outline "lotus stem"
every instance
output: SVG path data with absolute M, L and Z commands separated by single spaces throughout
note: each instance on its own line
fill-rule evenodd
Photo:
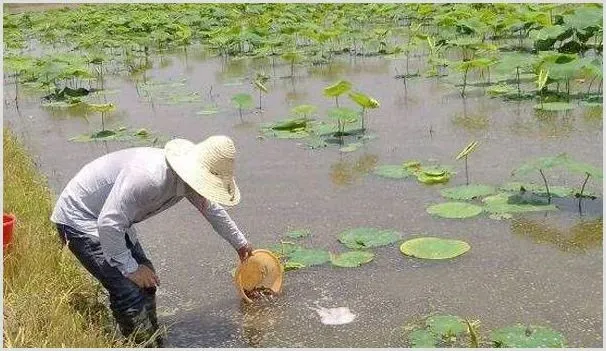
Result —
M 365 113 L 365 109 L 363 106 L 361 116 L 362 128 L 363 132 L 365 130 L 364 121 Z
M 239 107 L 239 115 L 242 123 L 244 122 L 243 119 L 242 113 L 242 109 L 243 108 Z
M 102 127 L 102 131 L 103 131 L 105 130 L 104 125 L 104 112 L 101 112 Z
M 468 167 L 468 158 L 466 154 L 465 159 L 465 165 L 466 181 L 466 185 L 469 185 Z
M 467 78 L 467 74 L 469 69 L 469 67 L 466 67 L 464 74 L 463 89 L 461 95 L 463 98 L 465 95 L 465 91 Z
M 519 67 L 516 67 L 516 80 L 517 84 L 518 96 L 519 98 L 521 95 L 520 84 L 520 80 Z
M 259 110 L 263 109 L 262 108 L 262 99 L 261 101 L 262 95 L 261 90 L 259 90 Z
M 545 176 L 542 170 L 543 169 L 539 169 L 540 175 L 541 175 L 544 182 L 548 198 L 548 201 L 550 204 L 551 200 L 551 195 L 550 193 L 548 184 Z
M 586 177 L 582 185 L 581 192 L 580 190 L 579 197 L 579 202 L 580 202 L 583 196 L 583 194 L 584 190 L 589 178 L 590 178 L 590 173 L 586 172 Z
M 339 96 L 335 96 L 336 106 L 338 108 L 339 108 L 338 97 Z
M 593 84 L 593 83 L 597 77 L 598 76 L 595 76 L 591 79 L 587 92 L 588 95 L 590 92 L 590 90 Z

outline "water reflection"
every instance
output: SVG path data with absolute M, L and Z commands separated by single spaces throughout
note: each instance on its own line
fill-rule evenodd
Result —
M 549 137 L 565 137 L 570 136 L 575 129 L 574 124 L 574 118 L 569 110 L 561 115 L 557 112 L 534 110 L 534 118 L 530 119 L 517 119 L 509 126 L 511 131 L 517 135 L 524 136 L 548 138 Z
M 584 110 L 582 118 L 584 123 L 591 128 L 602 129 L 603 123 L 603 106 L 592 106 Z
M 378 160 L 378 156 L 374 154 L 370 154 L 366 153 L 354 160 L 341 160 L 331 166 L 330 176 L 333 183 L 337 185 L 348 185 L 352 184 L 371 171 L 376 167 Z
M 582 218 L 569 228 L 563 229 L 554 227 L 552 223 L 548 223 L 548 218 L 540 220 L 525 218 L 519 218 L 512 221 L 511 229 L 514 234 L 532 239 L 535 243 L 543 243 L 552 244 L 562 251 L 582 253 L 590 249 L 602 246 L 603 224 L 603 217 L 595 218 Z

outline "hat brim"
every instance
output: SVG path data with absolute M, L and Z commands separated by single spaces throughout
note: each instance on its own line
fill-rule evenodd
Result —
M 183 181 L 199 194 L 209 200 L 227 206 L 234 206 L 240 202 L 240 192 L 233 176 L 228 179 L 222 178 L 213 174 L 206 167 L 201 166 L 194 153 L 195 144 L 185 139 L 174 139 L 165 144 L 165 153 L 167 161 L 171 167 Z M 229 191 L 230 187 L 232 191 Z

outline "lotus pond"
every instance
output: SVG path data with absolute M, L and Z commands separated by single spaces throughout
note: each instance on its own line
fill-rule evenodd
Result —
M 139 237 L 163 278 L 159 293 L 160 319 L 168 327 L 167 342 L 172 347 L 560 347 L 601 347 L 603 343 L 602 212 L 602 7 L 594 4 L 264 4 L 80 5 L 69 9 L 4 14 L 4 124 L 22 137 L 56 194 L 85 163 L 105 153 L 132 146 L 160 146 L 174 136 L 197 141 L 214 134 L 231 135 L 238 147 L 237 178 L 244 200 L 229 212 L 257 248 L 269 248 L 282 258 L 286 269 L 283 294 L 270 302 L 251 305 L 241 302 L 231 281 L 237 255 L 185 201 L 138 226 Z

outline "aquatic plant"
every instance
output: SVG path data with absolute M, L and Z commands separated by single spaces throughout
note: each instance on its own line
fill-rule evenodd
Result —
M 386 230 L 374 228 L 367 228 L 363 227 L 361 228 L 355 228 L 344 231 L 339 234 L 338 241 L 340 242 L 350 249 L 362 249 L 383 246 L 391 244 L 395 242 L 399 239 L 399 234 L 393 230 Z
M 502 328 L 492 331 L 490 335 L 494 347 L 513 348 L 558 348 L 565 347 L 565 340 L 562 334 L 550 328 L 541 326 L 527 325 L 518 324 L 516 325 Z
M 349 82 L 344 80 L 341 80 L 327 87 L 325 87 L 323 91 L 325 96 L 330 97 L 334 97 L 335 99 L 335 103 L 337 108 L 339 108 L 339 104 L 338 100 L 339 96 L 351 90 L 352 86 L 353 85 Z
M 478 143 L 477 141 L 473 141 L 465 147 L 456 157 L 457 158 L 454 159 L 459 160 L 464 157 L 465 163 L 466 184 L 469 185 L 468 166 L 468 155 L 477 149 Z
M 343 144 L 343 137 L 345 134 L 345 128 L 346 124 L 350 124 L 356 122 L 358 119 L 358 113 L 350 108 L 343 107 L 339 107 L 335 108 L 328 109 L 328 117 L 337 120 L 338 131 L 334 134 L 339 137 L 340 144 Z
M 370 262 L 374 259 L 374 253 L 366 251 L 355 250 L 357 251 L 351 251 L 336 255 L 331 254 L 330 260 L 333 265 L 338 267 L 351 268 L 358 267 L 363 264 Z
M 268 90 L 264 84 L 269 80 L 269 77 L 263 74 L 257 74 L 257 75 L 253 82 L 255 87 L 259 92 L 259 109 L 262 109 L 262 102 L 261 97 L 262 99 L 262 93 L 266 93 L 269 91 Z
M 243 118 L 242 109 L 246 109 L 251 107 L 253 102 L 251 95 L 246 93 L 239 93 L 231 97 L 232 102 L 235 104 L 238 109 L 240 118 L 241 121 L 244 122 Z
M 538 91 L 540 95 L 541 110 L 543 107 L 543 90 L 547 82 L 549 76 L 549 72 L 547 70 L 541 69 L 539 72 L 536 82 Z
M 362 93 L 356 92 L 350 92 L 348 95 L 352 100 L 362 108 L 361 114 L 361 122 L 362 120 L 361 128 L 364 132 L 365 128 L 364 123 L 365 117 L 365 113 L 366 109 L 374 109 L 380 106 L 377 100 Z
M 477 205 L 461 202 L 448 202 L 444 203 L 436 204 L 429 206 L 426 210 L 429 214 L 444 218 L 459 219 L 473 217 L 483 212 L 482 207 Z
M 458 200 L 471 200 L 477 198 L 482 197 L 496 193 L 496 188 L 490 185 L 474 184 L 468 184 L 450 188 L 442 189 L 440 192 L 441 195 L 449 199 Z
M 459 240 L 446 239 L 435 237 L 420 237 L 418 238 L 408 240 L 401 244 L 400 250 L 404 255 L 417 258 L 426 259 L 432 259 L 437 260 L 454 258 L 463 254 L 470 250 L 470 245 L 463 241 Z M 451 326 L 437 328 L 437 326 L 433 328 L 436 334 L 447 334 Z M 465 330 L 456 330 L 458 333 Z

